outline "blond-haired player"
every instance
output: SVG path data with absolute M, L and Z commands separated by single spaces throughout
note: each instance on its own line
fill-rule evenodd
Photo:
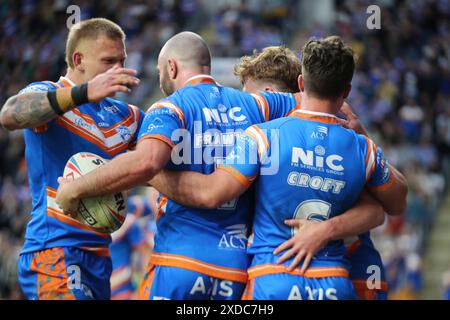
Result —
M 62 173 L 67 160 L 74 154 L 82 151 L 95 153 L 108 160 L 134 146 L 143 116 L 138 108 L 110 98 L 117 92 L 129 92 L 130 88 L 137 85 L 136 71 L 124 68 L 125 54 L 125 34 L 118 25 L 107 19 L 97 18 L 83 21 L 71 27 L 67 40 L 66 51 L 67 73 L 56 82 L 48 81 L 33 82 L 4 104 L 1 114 L 1 124 L 9 130 L 24 129 L 27 165 L 32 202 L 31 220 L 27 227 L 24 245 L 19 258 L 19 282 L 27 299 L 110 299 L 110 288 L 111 262 L 108 246 L 111 240 L 109 235 L 95 232 L 71 217 L 65 216 L 55 202 L 57 179 Z

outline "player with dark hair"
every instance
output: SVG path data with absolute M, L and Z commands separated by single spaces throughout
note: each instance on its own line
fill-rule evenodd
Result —
M 191 170 L 210 175 L 233 147 L 235 140 L 250 125 L 285 116 L 300 106 L 300 94 L 262 93 L 252 95 L 219 85 L 210 75 L 211 58 L 208 47 L 201 37 L 191 32 L 182 32 L 169 39 L 161 51 L 158 60 L 161 89 L 168 97 L 157 102 L 150 107 L 143 124 L 138 145 L 135 151 L 122 155 L 98 169 L 72 182 L 62 179 L 56 201 L 65 211 L 76 210 L 80 198 L 109 194 L 147 182 L 165 167 L 179 172 Z M 247 281 L 247 269 L 250 261 L 246 249 L 253 202 L 251 193 L 244 194 L 237 199 L 218 204 L 216 199 L 204 196 L 205 202 L 200 201 L 199 206 L 209 210 L 187 207 L 183 201 L 174 201 L 163 194 L 159 200 L 158 233 L 155 239 L 155 248 L 150 258 L 150 266 L 147 277 L 141 287 L 141 297 L 147 299 L 239 299 Z M 203 188 L 199 192 L 204 195 Z M 195 187 L 189 192 L 195 192 Z
M 349 276 L 358 295 L 358 299 L 387 299 L 388 288 L 385 275 L 385 270 L 380 254 L 373 244 L 369 232 L 358 235 L 357 231 L 361 231 L 368 226 L 361 222 L 365 219 L 359 210 L 351 210 L 352 214 L 346 213 L 335 217 L 325 222 L 341 227 L 340 232 L 332 233 L 318 232 L 323 226 L 312 220 L 289 220 L 285 222 L 292 227 L 302 227 L 302 231 L 281 245 L 275 250 L 275 254 L 288 249 L 292 249 L 277 262 L 281 263 L 303 249 L 306 255 L 314 256 L 321 246 L 331 239 L 345 238 L 344 242 L 347 248 L 347 256 L 351 264 Z M 239 77 L 245 92 L 256 93 L 261 91 L 282 92 L 289 92 L 294 93 L 299 91 L 298 82 L 298 77 L 301 73 L 301 62 L 294 52 L 283 46 L 266 47 L 260 52 L 255 51 L 253 55 L 242 57 L 235 68 L 235 75 Z M 367 136 L 367 132 L 349 105 L 345 101 L 340 110 L 347 119 L 337 119 L 340 124 Z M 380 206 L 380 212 L 378 216 L 374 216 L 373 222 L 381 224 L 384 220 L 384 212 Z M 361 202 L 376 201 L 364 190 Z M 294 269 L 292 264 L 288 270 Z M 307 267 L 303 265 L 302 272 Z
M 254 256 L 249 273 L 250 282 L 245 298 L 264 299 L 352 299 L 356 297 L 352 283 L 348 278 L 349 268 L 342 239 L 332 239 L 313 257 L 301 252 L 280 264 L 276 262 L 287 253 L 282 252 L 274 253 L 280 243 L 288 240 L 300 230 L 296 227 L 289 227 L 283 223 L 288 219 L 300 219 L 320 221 L 321 233 L 331 233 L 330 225 L 322 221 L 330 221 L 352 207 L 365 186 L 369 187 L 371 193 L 383 206 L 388 213 L 394 215 L 402 214 L 405 208 L 407 189 L 404 177 L 383 158 L 382 151 L 368 138 L 340 126 L 336 116 L 351 88 L 351 81 L 355 66 L 353 52 L 337 37 L 309 41 L 302 51 L 302 74 L 299 78 L 299 87 L 302 92 L 302 108 L 288 117 L 252 126 L 239 138 L 234 149 L 214 173 L 207 175 L 196 172 L 185 172 L 181 174 L 168 174 L 156 187 L 176 201 L 193 206 L 217 206 L 243 194 L 253 182 L 257 190 L 254 226 L 254 240 L 248 251 Z M 304 264 L 311 266 L 306 270 L 298 269 L 290 270 L 287 266 L 304 259 Z M 272 170 L 275 165 L 279 170 Z

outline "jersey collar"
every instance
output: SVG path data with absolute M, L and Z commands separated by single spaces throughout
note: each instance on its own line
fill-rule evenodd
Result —
M 184 83 L 184 86 L 190 85 L 207 84 L 214 83 L 218 84 L 217 83 L 212 76 L 203 74 L 199 74 L 201 75 L 197 75 L 190 78 Z
M 293 112 L 292 116 L 294 116 L 298 118 L 306 120 L 319 122 L 331 124 L 338 124 L 337 117 L 337 116 L 327 113 L 318 112 L 306 110 L 297 110 Z
M 58 83 L 60 83 L 65 87 L 73 87 L 77 85 L 71 80 L 67 77 L 63 76 L 61 76 L 58 81 Z

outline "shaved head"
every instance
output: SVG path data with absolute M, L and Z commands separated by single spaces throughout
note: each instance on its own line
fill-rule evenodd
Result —
M 200 35 L 192 32 L 181 32 L 169 39 L 163 47 L 160 52 L 158 60 L 158 69 L 160 77 L 160 87 L 165 95 L 169 95 L 182 86 L 187 78 L 200 74 L 210 74 L 211 70 L 211 56 L 210 51 L 206 43 Z
M 168 40 L 160 52 L 160 57 L 167 59 L 172 58 L 177 60 L 186 67 L 211 67 L 211 55 L 208 46 L 201 36 L 192 32 L 182 32 L 177 34 Z

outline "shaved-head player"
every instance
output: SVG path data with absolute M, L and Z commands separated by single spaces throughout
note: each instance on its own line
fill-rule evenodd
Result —
M 161 89 L 170 96 L 153 104 L 146 115 L 135 151 L 122 155 L 95 171 L 72 182 L 63 181 L 58 192 L 57 203 L 65 210 L 76 210 L 80 198 L 109 194 L 147 182 L 164 168 L 176 171 L 194 171 L 210 175 L 232 148 L 237 137 L 250 125 L 282 117 L 300 106 L 299 96 L 295 94 L 261 93 L 252 95 L 220 85 L 210 76 L 210 55 L 208 47 L 200 36 L 189 32 L 183 32 L 170 39 L 162 49 L 158 61 Z M 155 239 L 155 247 L 150 259 L 148 274 L 140 290 L 141 298 L 150 299 L 239 299 L 246 283 L 249 258 L 246 252 L 247 237 L 251 218 L 248 213 L 252 208 L 253 200 L 249 192 L 238 198 L 216 207 L 213 200 L 201 206 L 215 209 L 201 209 L 186 207 L 163 196 L 159 198 L 158 233 Z

